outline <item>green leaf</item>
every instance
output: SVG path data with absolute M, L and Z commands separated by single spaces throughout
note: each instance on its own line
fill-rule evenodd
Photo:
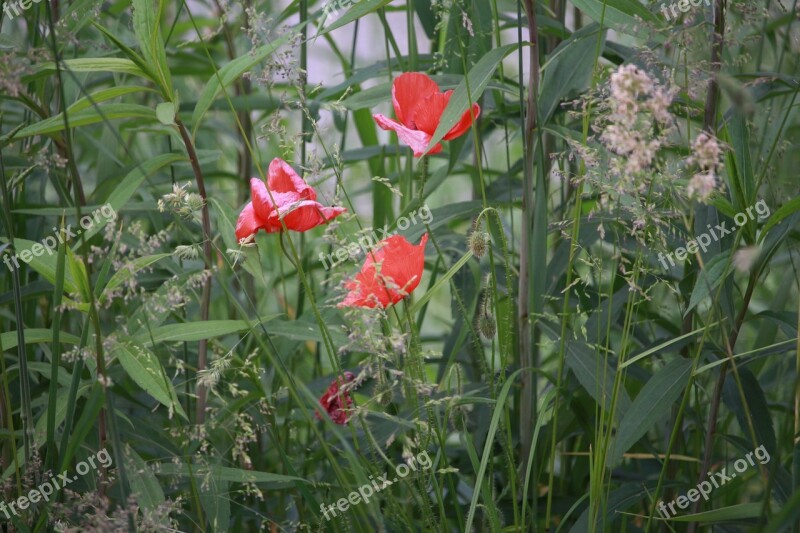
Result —
M 51 329 L 39 328 L 24 328 L 25 338 L 25 344 L 48 343 L 53 343 L 53 333 Z M 17 331 L 13 330 L 4 333 L 0 333 L 0 345 L 3 351 L 8 350 L 12 350 L 18 346 Z M 79 337 L 69 333 L 61 331 L 59 335 L 59 342 L 76 345 L 80 342 Z
M 268 321 L 263 324 L 267 333 L 292 340 L 301 341 L 325 342 L 324 341 L 318 324 L 300 320 L 296 320 L 288 321 L 275 319 Z M 335 346 L 341 347 L 347 344 L 347 336 L 341 331 L 332 327 L 329 332 Z M 260 334 L 261 330 L 259 326 L 256 332 Z
M 572 0 L 573 5 L 579 9 L 595 22 L 602 23 L 603 27 L 609 27 L 621 33 L 638 37 L 643 39 L 650 38 L 658 42 L 663 42 L 665 38 L 661 34 L 649 31 L 636 17 L 658 28 L 664 28 L 664 21 L 645 7 L 637 0 Z
M 31 251 L 34 246 L 42 248 L 50 253 L 41 252 L 41 255 L 37 256 L 30 253 L 31 257 L 27 264 L 51 283 L 56 286 L 56 276 L 57 258 L 50 249 L 43 247 L 41 243 L 34 242 L 18 238 L 14 240 L 14 245 L 18 259 L 21 265 L 20 254 L 25 251 Z M 63 281 L 66 292 L 71 293 L 79 293 L 78 286 L 73 277 L 71 272 L 67 270 Z
M 76 59 L 68 59 L 62 61 L 62 68 L 77 72 L 110 72 L 128 74 L 147 79 L 150 79 L 148 75 L 133 62 L 129 59 L 119 58 L 78 58 Z M 54 62 L 47 62 L 40 65 L 36 68 L 36 73 L 31 77 L 36 78 L 56 71 L 56 66 Z
M 494 408 L 485 443 L 479 469 L 477 474 L 466 522 L 465 531 L 472 531 L 472 524 L 483 484 L 483 479 L 485 475 L 488 464 L 489 458 L 493 456 L 493 451 L 496 444 L 494 436 L 498 428 L 501 414 L 508 412 L 504 408 L 507 397 L 517 375 L 526 368 L 520 368 L 511 374 L 507 379 L 503 386 L 497 399 L 497 403 Z M 494 505 L 491 495 L 484 495 L 487 500 L 487 505 Z
M 160 403 L 184 418 L 189 420 L 181 405 L 177 400 L 177 396 L 172 383 L 168 378 L 164 369 L 157 356 L 143 346 L 132 343 L 119 343 L 114 351 L 126 373 L 132 378 L 134 382 Z
M 385 6 L 389 4 L 392 0 L 358 0 L 348 11 L 329 26 L 318 32 L 315 38 L 326 34 L 329 32 L 341 27 Z M 335 7 L 335 4 L 341 3 L 341 0 L 325 0 L 325 5 Z M 323 9 L 323 17 L 328 13 Z
M 156 110 L 156 115 L 158 119 L 162 124 L 167 125 L 173 125 L 175 122 L 175 104 L 171 102 L 164 102 L 157 105 Z
M 747 411 L 743 404 L 737 381 L 733 376 L 725 382 L 723 389 L 723 402 L 735 415 L 741 431 L 747 441 L 751 442 L 750 422 L 752 424 L 756 441 L 756 446 L 763 445 L 771 457 L 777 454 L 777 446 L 775 432 L 765 393 L 758 380 L 750 369 L 739 366 L 737 370 L 739 379 L 747 406 Z
M 35 372 L 43 376 L 50 380 L 52 367 L 50 362 L 44 362 L 28 361 L 27 366 L 29 372 Z M 63 367 L 59 366 L 55 381 L 60 385 L 64 387 L 70 387 L 72 375 Z M 27 336 L 30 330 L 26 329 L 24 334 Z M 59 339 L 60 344 L 63 340 L 60 335 Z M 59 334 L 64 336 L 63 332 Z M 78 344 L 77 342 L 70 344 Z
M 21 44 L 17 40 L 5 35 L 0 34 L 0 50 L 11 50 L 15 48 L 21 48 Z
M 734 520 L 738 520 L 761 517 L 763 509 L 763 503 L 745 503 L 699 513 L 686 515 L 677 515 L 668 519 L 669 521 L 684 522 L 697 522 L 701 523 Z
M 209 79 L 201 93 L 193 113 L 192 119 L 195 131 L 199 126 L 200 121 L 218 94 L 230 85 L 243 74 L 272 54 L 280 47 L 289 42 L 306 23 L 299 25 L 292 31 L 268 44 L 247 53 L 230 62 L 217 72 Z
M 160 326 L 152 330 L 152 339 L 150 332 L 145 332 L 138 335 L 135 340 L 145 344 L 167 342 L 187 342 L 218 337 L 250 329 L 251 325 L 247 321 L 241 320 L 210 320 L 202 322 L 192 322 Z
M 542 68 L 544 76 L 542 82 L 538 104 L 539 108 L 540 124 L 546 124 L 555 112 L 560 102 L 572 92 L 581 91 L 587 88 L 591 79 L 592 70 L 594 63 L 594 53 L 598 46 L 598 39 L 599 25 L 595 23 L 575 32 L 570 38 L 562 42 L 551 54 L 546 64 Z M 605 42 L 605 32 L 599 44 L 601 53 Z
M 169 67 L 163 41 L 161 37 L 159 24 L 161 2 L 158 3 L 158 7 L 154 6 L 153 0 L 132 0 L 133 12 L 133 28 L 144 57 L 157 76 L 159 85 L 164 96 L 172 102 L 173 98 Z
M 155 119 L 155 114 L 152 108 L 135 104 L 110 103 L 103 106 L 93 107 L 75 112 L 68 112 L 69 127 L 73 128 L 103 122 L 108 120 L 134 118 Z M 40 121 L 24 128 L 14 135 L 15 139 L 38 135 L 50 134 L 62 131 L 65 127 L 63 115 L 61 113 L 57 115 Z
M 239 483 L 268 484 L 274 487 L 294 486 L 299 482 L 309 484 L 308 480 L 298 477 L 226 467 L 218 465 L 208 466 L 192 465 L 191 472 L 187 464 L 164 463 L 160 464 L 156 470 L 159 475 L 188 477 L 194 475 L 200 480 L 207 477 L 212 480 Z
M 83 302 L 90 302 L 91 298 L 91 289 L 86 268 L 81 258 L 75 255 L 70 247 L 66 245 L 67 266 L 72 278 L 75 282 Z
M 781 533 L 789 530 L 800 518 L 800 489 L 795 491 L 789 500 L 780 510 L 777 514 L 770 519 L 770 522 L 763 531 L 766 533 Z
M 702 332 L 711 327 L 719 323 L 719 321 L 707 326 L 702 327 L 678 337 L 672 338 L 658 345 L 648 349 L 626 360 L 619 368 L 623 369 L 639 360 L 652 354 L 660 352 L 671 345 Z
M 570 340 L 566 342 L 566 363 L 573 372 L 580 383 L 598 405 L 602 405 L 607 411 L 611 409 L 612 397 L 614 386 L 614 370 L 603 359 L 601 355 L 584 343 Z M 631 402 L 626 391 L 623 389 L 619 391 L 615 419 L 623 419 L 630 406 Z M 558 334 L 548 327 L 542 327 L 552 339 L 558 339 Z
M 63 422 L 66 416 L 68 404 L 69 391 L 68 387 L 69 383 L 68 382 L 66 387 L 59 388 L 57 395 L 57 400 L 53 402 L 55 410 L 55 427 L 59 427 Z M 37 421 L 35 429 L 35 441 L 37 446 L 41 446 L 46 442 L 47 428 L 48 410 L 51 406 L 47 406 Z M 77 398 L 81 398 L 84 394 L 90 390 L 91 384 L 85 384 L 78 390 Z M 49 366 L 47 369 L 49 374 Z
M 710 261 L 705 266 L 698 277 L 687 308 L 684 314 L 687 314 L 702 301 L 710 296 L 711 292 L 723 281 L 727 268 L 729 255 L 726 253 L 722 253 L 717 255 Z
M 614 531 L 622 528 L 612 528 L 621 516 L 622 512 L 634 505 L 637 505 L 655 491 L 658 484 L 656 480 L 643 480 L 639 483 L 624 483 L 618 488 L 611 491 L 607 497 L 607 502 L 602 511 L 596 515 L 596 527 L 590 527 L 590 516 L 592 516 L 592 508 L 587 505 L 586 508 L 570 529 L 570 533 L 585 533 L 589 531 Z M 678 482 L 665 482 L 662 488 L 681 486 Z
M 136 498 L 137 503 L 145 510 L 153 511 L 165 501 L 165 496 L 158 480 L 152 470 L 147 464 L 133 449 L 130 445 L 126 444 L 124 453 L 126 465 L 126 469 L 130 475 L 128 479 L 131 486 L 132 493 Z
M 87 109 L 98 103 L 110 100 L 128 94 L 135 94 L 145 92 L 156 92 L 151 88 L 140 86 L 121 85 L 113 87 L 102 89 L 95 92 L 90 95 L 80 99 L 68 107 L 68 113 L 73 113 Z
M 470 107 L 470 102 L 475 103 L 480 99 L 486 87 L 503 58 L 511 52 L 519 47 L 518 42 L 493 49 L 484 55 L 470 70 L 466 78 L 456 88 L 452 94 L 448 104 L 442 115 L 438 126 L 428 146 L 428 151 L 440 142 L 443 138 L 456 124 Z M 469 95 L 467 91 L 467 83 L 469 87 Z
M 765 224 L 759 237 L 759 241 L 763 241 L 769 231 L 787 217 L 795 213 L 800 210 L 800 196 L 798 196 L 783 205 L 768 218 L 766 224 Z M 760 202 L 764 202 L 764 200 L 760 200 Z M 765 203 L 761 205 L 767 205 Z
M 679 358 L 673 360 L 649 379 L 637 396 L 622 419 L 614 440 L 606 457 L 606 465 L 610 468 L 615 467 L 621 460 L 623 456 L 654 424 L 663 419 L 669 414 L 674 404 L 688 383 L 691 375 L 692 361 L 688 359 Z
M 203 484 L 204 490 L 199 491 L 199 497 L 206 516 L 206 520 L 211 526 L 213 531 L 230 531 L 230 482 L 226 480 L 216 477 L 209 479 L 207 476 L 203 481 L 208 483 Z M 212 471 L 217 468 L 222 468 L 222 465 L 215 464 L 212 468 Z
M 133 195 L 139 188 L 144 180 L 155 173 L 159 169 L 167 165 L 188 160 L 184 155 L 175 153 L 166 153 L 150 158 L 139 164 L 123 178 L 111 193 L 107 199 L 107 203 L 115 212 L 119 212 L 127 203 Z M 94 225 L 84 233 L 84 239 L 89 239 L 104 228 L 100 225 Z
M 164 258 L 172 256 L 168 253 L 164 253 L 136 258 L 125 265 L 116 272 L 103 290 L 104 297 L 113 290 L 134 277 L 138 271 L 148 267 Z
M 413 315 L 422 309 L 422 308 L 442 286 L 449 282 L 452 277 L 473 257 L 472 251 L 467 251 L 464 256 L 451 267 L 446 274 L 437 280 L 433 287 L 430 288 L 419 300 L 415 301 L 409 312 Z

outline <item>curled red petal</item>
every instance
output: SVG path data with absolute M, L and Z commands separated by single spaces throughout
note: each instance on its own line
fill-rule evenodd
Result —
M 385 130 L 392 130 L 396 132 L 400 140 L 412 148 L 415 157 L 419 157 L 425 154 L 428 145 L 432 136 L 425 132 L 410 129 L 403 125 L 381 114 L 375 114 L 373 117 L 378 125 Z M 439 153 L 442 149 L 441 143 L 437 143 L 428 153 L 429 155 Z
M 340 391 L 341 386 L 352 381 L 355 377 L 353 373 L 349 372 L 344 372 L 344 380 L 340 377 L 333 381 L 326 392 L 320 398 L 319 403 L 335 423 L 340 424 L 346 424 L 348 420 L 348 414 L 346 410 L 349 409 L 353 402 L 349 391 Z M 317 418 L 321 419 L 319 412 L 317 412 Z
M 437 84 L 429 77 L 422 73 L 403 73 L 394 80 L 392 88 L 392 96 L 394 108 L 397 118 L 401 123 L 409 127 L 412 127 L 407 121 L 412 118 L 416 108 L 425 98 L 432 94 L 439 93 L 440 90 Z
M 238 218 L 235 232 L 238 243 L 243 241 L 247 242 L 251 241 L 259 229 L 265 229 L 265 222 L 255 214 L 253 202 L 249 202 L 243 209 Z
M 296 196 L 295 200 L 316 200 L 316 193 L 313 188 L 304 181 L 287 162 L 279 158 L 276 158 L 271 161 L 268 171 L 268 180 L 267 184 L 271 192 L 276 193 L 294 193 Z M 280 206 L 280 203 L 276 201 Z
M 469 109 L 464 113 L 459 121 L 443 138 L 445 140 L 451 140 L 458 137 L 468 131 L 472 124 L 474 118 L 476 121 L 480 114 L 480 106 L 475 102 L 472 107 L 472 114 Z
M 308 200 L 304 200 L 292 204 L 284 205 L 274 212 L 266 222 L 266 228 L 267 232 L 280 231 L 283 229 L 279 217 L 283 218 L 284 224 L 288 230 L 300 232 L 304 232 L 324 223 L 328 222 L 346 211 L 344 207 L 327 207 L 315 201 Z

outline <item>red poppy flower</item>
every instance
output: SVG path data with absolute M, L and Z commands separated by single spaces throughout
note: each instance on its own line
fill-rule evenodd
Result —
M 339 387 L 346 383 L 352 382 L 355 378 L 353 372 L 344 372 L 344 384 L 341 377 L 333 381 L 326 392 L 320 399 L 319 403 L 325 410 L 333 421 L 338 424 L 346 424 L 348 420 L 348 415 L 346 411 L 353 403 L 348 390 L 340 393 Z M 316 418 L 322 419 L 321 415 L 317 411 Z
M 239 242 L 250 242 L 260 228 L 269 233 L 282 231 L 281 218 L 289 230 L 304 232 L 331 220 L 347 210 L 342 207 L 326 207 L 316 201 L 316 192 L 294 170 L 290 165 L 281 159 L 275 158 L 269 165 L 267 185 L 260 179 L 254 178 L 250 180 L 252 201 L 247 204 L 241 212 L 236 225 L 236 237 Z M 273 194 L 271 199 L 268 190 Z
M 412 148 L 415 158 L 424 154 L 439 124 L 443 113 L 454 90 L 442 93 L 436 83 L 427 75 L 420 73 L 405 73 L 394 79 L 392 93 L 394 110 L 399 122 L 392 120 L 381 114 L 372 115 L 376 122 L 383 130 L 394 130 L 402 141 Z M 480 106 L 475 102 L 471 110 L 467 110 L 456 125 L 444 136 L 443 140 L 451 140 L 465 133 L 480 113 Z M 437 143 L 428 153 L 435 154 L 442 150 L 441 143 Z
M 397 303 L 416 289 L 420 282 L 424 267 L 425 246 L 428 238 L 427 232 L 422 237 L 419 245 L 413 245 L 402 236 L 394 235 L 380 242 L 373 251 L 369 253 L 360 273 L 352 280 L 346 282 L 345 287 L 350 291 L 337 307 L 349 307 L 384 308 Z

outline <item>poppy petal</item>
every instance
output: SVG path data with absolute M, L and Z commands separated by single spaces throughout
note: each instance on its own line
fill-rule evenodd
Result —
M 385 258 L 381 263 L 380 276 L 386 285 L 391 298 L 391 303 L 395 304 L 415 290 L 421 281 L 424 265 L 425 247 L 429 235 L 423 234 L 419 245 L 412 245 L 404 237 L 396 235 L 387 239 Z
M 400 140 L 412 148 L 415 157 L 419 157 L 426 153 L 427 147 L 431 139 L 430 135 L 422 131 L 412 130 L 393 120 L 381 114 L 375 114 L 373 117 L 378 125 L 385 130 L 392 130 L 396 132 Z M 442 150 L 442 144 L 438 143 L 427 153 L 430 155 L 438 153 Z
M 299 232 L 305 232 L 338 216 L 347 210 L 342 207 L 326 207 L 315 201 L 307 200 L 303 200 L 292 204 L 282 205 L 278 210 L 274 211 L 267 221 L 266 227 L 267 232 L 278 231 L 282 231 L 282 226 L 279 217 L 283 218 L 284 223 L 287 229 Z
M 441 117 L 449 101 L 453 91 L 448 91 L 445 93 L 435 93 L 430 95 L 422 100 L 409 119 L 409 127 L 426 132 L 432 137 L 440 123 Z
M 365 266 L 361 272 L 356 276 L 354 280 L 349 281 L 345 284 L 345 288 L 349 291 L 343 300 L 336 307 L 386 308 L 390 305 L 391 298 L 384 284 L 382 284 L 374 266 Z
M 254 210 L 253 202 L 248 202 L 240 214 L 236 226 L 235 233 L 238 242 L 250 242 L 259 229 L 263 229 L 265 227 L 265 223 L 256 214 Z
M 331 384 L 328 389 L 320 398 L 319 403 L 324 409 L 335 423 L 340 424 L 346 424 L 348 420 L 348 414 L 346 410 L 352 406 L 353 402 L 349 390 L 340 391 L 340 387 L 347 383 L 351 382 L 356 378 L 352 372 L 344 372 L 344 379 L 337 377 Z M 317 411 L 316 418 L 322 419 L 321 415 Z
M 264 221 L 268 220 L 274 210 L 274 204 L 273 204 L 266 186 L 262 180 L 258 178 L 252 178 L 250 181 L 251 195 L 254 212 L 260 219 Z
M 458 137 L 468 131 L 473 122 L 473 114 L 476 121 L 480 114 L 480 107 L 476 102 L 472 107 L 472 115 L 469 109 L 464 113 L 459 121 L 443 138 L 445 140 L 451 140 Z
M 440 92 L 439 86 L 429 77 L 422 73 L 405 73 L 395 78 L 392 88 L 392 96 L 395 113 L 399 121 L 406 126 L 410 126 L 407 120 L 412 118 L 416 108 L 424 99 L 432 94 Z
M 296 200 L 304 199 L 307 200 L 316 200 L 316 194 L 313 188 L 304 181 L 287 162 L 279 158 L 274 158 L 270 164 L 268 171 L 268 179 L 267 183 L 269 190 L 275 193 L 295 193 L 297 196 Z M 279 206 L 282 203 L 277 202 Z
M 338 307 L 362 307 L 371 308 L 380 307 L 384 308 L 399 302 L 419 286 L 424 268 L 425 247 L 428 237 L 425 233 L 418 246 L 411 244 L 404 237 L 396 235 L 382 241 L 377 249 L 369 254 L 361 270 L 354 280 L 348 281 L 345 286 L 349 291 Z

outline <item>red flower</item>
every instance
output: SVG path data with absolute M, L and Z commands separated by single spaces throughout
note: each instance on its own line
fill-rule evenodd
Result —
M 350 291 L 337 307 L 349 307 L 384 308 L 397 303 L 416 289 L 420 282 L 424 266 L 424 254 L 428 235 L 424 233 L 419 245 L 412 245 L 403 236 L 395 235 L 382 241 L 370 252 L 360 272 L 355 279 L 346 282 L 345 287 Z
M 453 91 L 440 92 L 438 85 L 427 75 L 420 73 L 405 73 L 394 79 L 392 93 L 394 110 L 399 122 L 392 120 L 381 114 L 372 115 L 376 122 L 383 130 L 394 130 L 400 139 L 413 149 L 415 158 L 424 154 L 439 124 L 443 113 L 449 101 Z M 465 133 L 480 113 L 480 106 L 475 102 L 471 110 L 467 110 L 456 125 L 444 136 L 443 140 L 451 140 Z M 435 154 L 442 150 L 441 143 L 437 143 L 428 153 Z
M 355 378 L 353 372 L 344 372 L 344 383 L 340 377 L 333 381 L 326 392 L 320 399 L 319 403 L 325 410 L 333 421 L 338 424 L 347 424 L 348 418 L 346 410 L 352 405 L 352 399 L 348 391 L 339 392 L 340 385 L 353 381 Z M 322 419 L 321 415 L 317 411 L 316 418 Z
M 316 192 L 294 170 L 291 166 L 281 159 L 275 157 L 270 164 L 268 172 L 268 180 L 266 186 L 261 179 L 254 178 L 250 180 L 252 201 L 245 206 L 238 219 L 236 227 L 236 237 L 239 242 L 250 242 L 258 231 L 262 229 L 269 233 L 282 231 L 281 217 L 289 230 L 304 232 L 331 220 L 347 210 L 342 207 L 325 207 L 316 201 Z M 272 200 L 268 191 L 272 192 Z

